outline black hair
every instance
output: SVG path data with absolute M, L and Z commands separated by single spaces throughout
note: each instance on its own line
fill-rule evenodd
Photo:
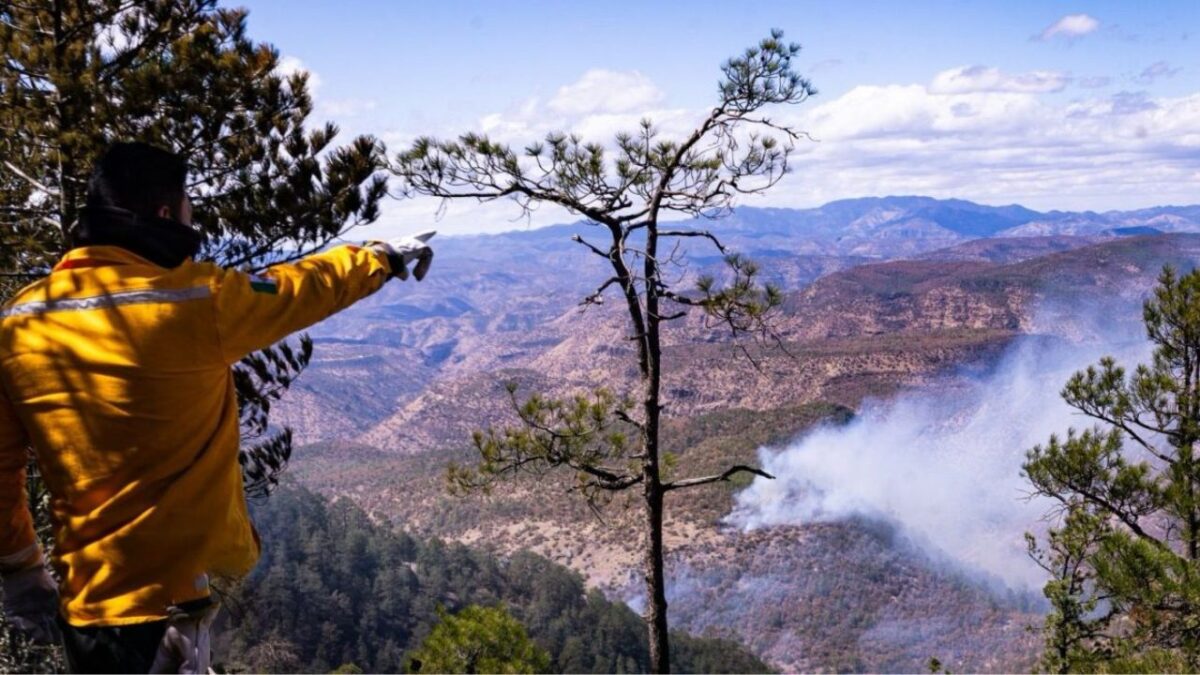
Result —
M 188 168 L 185 159 L 172 152 L 143 142 L 120 142 L 111 146 L 96 163 L 88 184 L 87 206 L 125 209 L 145 218 L 156 217 L 163 206 L 167 206 L 176 218 L 184 199 Z

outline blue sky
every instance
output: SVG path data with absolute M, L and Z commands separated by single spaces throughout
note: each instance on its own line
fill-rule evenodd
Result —
M 668 133 L 685 134 L 713 101 L 720 62 L 778 27 L 804 47 L 798 67 L 821 92 L 807 103 L 776 113 L 812 132 L 819 141 L 797 148 L 794 173 L 768 195 L 746 201 L 746 205 L 810 207 L 835 199 L 888 194 L 924 194 L 998 204 L 1017 202 L 1037 209 L 1124 209 L 1200 200 L 1200 2 L 1090 3 L 1026 2 L 430 2 L 257 0 L 225 3 L 250 9 L 250 34 L 278 46 L 287 66 L 313 72 L 318 116 L 337 121 L 347 133 L 374 133 L 396 151 L 417 135 L 449 136 L 477 130 L 520 146 L 552 129 L 576 130 L 600 142 L 649 115 Z M 453 204 L 435 226 L 446 232 L 489 231 L 571 220 L 568 214 L 543 209 L 530 223 L 512 221 L 515 207 Z M 437 203 L 415 200 L 387 204 L 377 231 L 381 235 L 417 227 L 434 219 Z

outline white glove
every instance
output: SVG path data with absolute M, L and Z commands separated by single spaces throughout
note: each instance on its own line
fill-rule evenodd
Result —
M 421 281 L 427 273 L 433 258 L 433 250 L 426 242 L 435 235 L 437 231 L 429 230 L 410 236 L 393 239 L 386 242 L 371 242 L 369 246 L 383 252 L 388 256 L 393 275 L 403 280 L 407 279 L 409 275 L 408 265 L 414 261 L 418 262 L 411 272 L 417 281 Z
M 178 607 L 169 607 L 168 626 L 165 631 L 149 673 L 209 673 L 211 661 L 211 644 L 210 629 L 219 609 L 219 603 L 214 602 L 190 611 L 186 611 Z
M 9 623 L 33 642 L 39 644 L 58 643 L 61 639 L 56 620 L 59 610 L 59 597 L 56 583 L 46 570 L 39 555 L 37 564 L 18 571 L 4 574 L 2 580 L 4 613 Z

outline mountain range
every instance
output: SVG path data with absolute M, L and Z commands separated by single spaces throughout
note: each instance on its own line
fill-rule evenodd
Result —
M 682 223 L 712 230 L 731 249 L 755 259 L 786 294 L 774 323 L 782 345 L 736 344 L 697 315 L 674 324 L 664 337 L 665 442 L 690 473 L 756 460 L 758 449 L 786 443 L 814 426 L 846 423 L 868 402 L 932 388 L 953 389 L 989 367 L 1019 339 L 1089 340 L 1102 322 L 1137 328 L 1138 306 L 1164 264 L 1190 269 L 1200 257 L 1200 205 L 1121 212 L 1047 212 L 917 196 L 843 200 L 808 210 L 740 208 L 723 220 Z M 638 604 L 629 505 L 613 504 L 600 520 L 565 489 L 547 489 L 546 479 L 519 480 L 488 498 L 451 498 L 442 479 L 448 461 L 471 461 L 470 431 L 513 421 L 503 387 L 517 381 L 521 392 L 568 393 L 603 385 L 619 390 L 632 383 L 631 352 L 618 302 L 583 308 L 578 304 L 604 277 L 598 262 L 570 238 L 598 234 L 587 222 L 497 234 L 438 238 L 435 269 L 423 283 L 397 283 L 310 331 L 317 344 L 315 361 L 288 393 L 274 420 L 294 427 L 302 443 L 292 468 L 299 481 L 327 495 L 344 497 L 414 533 L 485 546 L 506 555 L 526 548 L 566 565 L 612 596 Z M 918 670 L 931 655 L 958 670 L 1010 670 L 1030 668 L 1038 637 L 1024 628 L 1040 621 L 1037 589 L 1000 590 L 910 540 L 894 523 L 868 517 L 743 532 L 725 522 L 740 484 L 720 484 L 673 498 L 668 507 L 672 619 L 694 634 L 737 639 L 769 663 L 786 670 Z M 683 287 L 721 268 L 721 258 L 689 241 L 676 276 Z

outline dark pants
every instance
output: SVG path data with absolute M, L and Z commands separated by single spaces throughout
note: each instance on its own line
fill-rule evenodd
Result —
M 119 626 L 76 627 L 70 625 L 59 616 L 58 623 L 62 633 L 68 668 L 71 673 L 148 673 L 153 663 L 167 625 L 167 620 Z

